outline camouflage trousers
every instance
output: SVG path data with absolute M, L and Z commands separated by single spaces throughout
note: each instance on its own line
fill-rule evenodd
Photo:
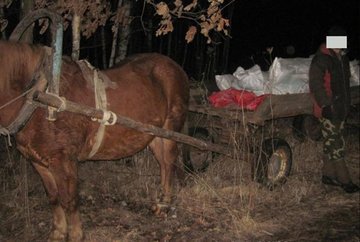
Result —
M 343 121 L 335 121 L 323 118 L 319 118 L 320 122 L 322 126 L 323 146 L 323 152 L 327 157 L 329 161 L 344 159 L 345 153 L 344 127 L 345 122 Z

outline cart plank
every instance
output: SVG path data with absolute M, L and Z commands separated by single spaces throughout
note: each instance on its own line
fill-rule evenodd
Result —
M 218 108 L 211 106 L 208 102 L 204 103 L 197 103 L 193 98 L 190 103 L 189 111 L 206 115 L 210 115 L 232 120 L 237 120 L 246 123 L 250 123 L 259 125 L 263 125 L 267 120 L 290 117 L 299 115 L 312 114 L 313 110 L 312 98 L 309 93 L 301 93 L 299 94 L 272 95 L 268 95 L 255 111 L 244 110 L 235 105 L 230 105 L 226 107 Z M 360 86 L 354 86 L 350 88 L 351 92 L 351 104 L 360 104 Z

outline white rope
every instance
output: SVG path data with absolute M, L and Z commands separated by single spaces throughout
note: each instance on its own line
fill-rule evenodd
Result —
M 57 112 L 61 112 L 65 110 L 66 110 L 66 99 L 65 97 L 61 97 L 57 95 L 50 92 L 47 92 L 47 94 L 56 98 L 61 102 L 61 105 L 58 107 Z
M 26 95 L 34 89 L 34 87 L 31 88 L 18 96 L 11 100 L 1 106 L 0 105 L 0 110 L 8 106 L 22 97 Z
M 116 124 L 117 119 L 117 115 L 111 111 L 105 110 L 101 110 L 103 111 L 103 115 L 102 119 L 98 119 L 97 121 L 105 125 L 112 125 Z M 111 119 L 111 122 L 108 121 Z

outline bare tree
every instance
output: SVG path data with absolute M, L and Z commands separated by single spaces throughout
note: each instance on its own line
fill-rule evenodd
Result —
M 121 30 L 119 36 L 118 48 L 118 53 L 115 62 L 118 63 L 126 57 L 127 53 L 128 46 L 130 34 L 130 29 L 131 31 L 130 24 L 131 19 L 130 16 L 130 11 L 132 7 L 132 0 L 123 0 L 124 2 L 124 18 Z
M 112 45 L 109 63 L 109 67 L 112 67 L 114 64 L 115 57 L 116 51 L 116 47 L 118 36 L 119 28 L 123 13 L 123 0 L 120 0 L 118 1 L 117 12 L 114 18 L 113 19 L 114 24 L 112 28 L 113 36 Z
M 101 41 L 102 57 L 102 68 L 104 69 L 108 67 L 107 62 L 107 54 L 106 41 L 105 28 L 103 25 L 101 28 L 101 37 L 100 35 Z
M 36 3 L 36 8 L 48 8 L 56 11 L 63 16 L 65 28 L 66 29 L 70 22 L 72 27 L 72 58 L 75 60 L 79 59 L 80 53 L 80 47 L 81 33 L 84 37 L 88 38 L 93 35 L 99 26 L 104 26 L 106 22 L 110 15 L 109 5 L 107 1 L 101 0 L 75 1 L 67 0 L 57 1 L 38 0 Z
M 111 53 L 110 57 L 109 66 L 110 67 L 124 59 L 127 53 L 128 44 L 130 33 L 130 23 L 131 19 L 130 15 L 132 4 L 132 0 L 119 0 L 117 9 L 116 13 L 112 19 L 114 23 L 113 28 L 112 26 L 113 37 Z
M 34 1 L 30 0 L 23 0 L 25 1 L 21 1 L 21 14 L 20 18 L 22 18 L 31 12 L 34 8 Z M 34 24 L 32 24 L 26 31 L 23 35 L 22 37 L 22 41 L 32 43 L 33 41 L 33 32 Z
M 0 38 L 2 39 L 6 39 L 7 38 L 6 35 L 5 29 L 6 29 L 8 22 L 9 21 L 5 18 L 4 13 L 3 6 L 0 6 L 0 30 L 1 34 Z
M 228 73 L 229 52 L 230 50 L 230 38 L 226 38 L 224 42 L 223 48 L 222 59 L 221 64 L 222 62 L 222 73 Z M 233 3 L 230 7 L 229 5 L 228 14 L 228 19 L 231 21 L 232 17 L 233 17 L 234 9 L 234 5 Z M 231 33 L 231 22 L 230 22 L 230 26 L 229 26 L 228 30 L 229 36 Z
M 35 8 L 47 8 L 58 12 L 63 17 L 65 31 L 68 26 L 72 26 L 72 57 L 75 61 L 80 55 L 81 39 L 93 36 L 101 25 L 103 30 L 96 32 L 101 34 L 97 39 L 101 38 L 101 51 L 103 67 L 107 67 L 107 59 L 110 67 L 124 58 L 129 53 L 129 38 L 139 32 L 131 31 L 132 26 L 131 22 L 135 19 L 140 19 L 144 35 L 140 35 L 132 45 L 143 43 L 142 47 L 134 46 L 137 50 L 146 50 L 153 51 L 153 37 L 168 35 L 157 42 L 160 52 L 165 53 L 174 58 L 186 68 L 186 62 L 190 60 L 186 53 L 195 53 L 198 59 L 194 61 L 199 73 L 204 77 L 205 62 L 212 61 L 208 64 L 205 72 L 209 73 L 209 67 L 221 61 L 223 69 L 227 66 L 228 45 L 225 38 L 214 39 L 217 34 L 226 37 L 229 33 L 229 20 L 223 17 L 222 13 L 225 8 L 235 0 L 216 0 L 200 1 L 196 0 L 188 1 L 174 0 L 166 1 L 145 0 L 136 2 L 129 0 L 115 0 L 111 1 L 99 0 L 82 0 L 78 1 L 64 0 L 59 1 L 53 0 L 35 0 Z M 106 38 L 109 34 L 104 26 L 110 22 L 112 26 L 112 36 L 113 40 L 109 60 L 107 54 Z M 206 43 L 212 43 L 217 40 L 225 40 L 224 48 L 215 47 L 215 51 L 210 56 L 205 53 L 207 49 Z M 0 6 L 4 7 L 4 2 L 12 2 L 8 1 L 0 1 Z M 195 38 L 196 40 L 192 47 L 188 46 Z M 0 27 L 2 27 L 1 21 L 6 22 L 4 18 L 0 18 Z M 96 41 L 92 41 L 96 50 Z M 111 5 L 116 8 L 111 10 Z M 27 0 L 23 4 L 31 2 Z M 175 27 L 176 32 L 172 33 Z
M 79 60 L 80 50 L 80 26 L 81 18 L 79 14 L 75 11 L 74 12 L 72 20 L 72 38 L 73 36 L 72 45 L 72 54 L 71 56 L 73 60 Z
M 4 9 L 10 7 L 11 3 L 12 5 L 12 0 L 1 0 L 0 3 L 0 30 L 1 34 L 0 39 L 7 39 L 6 32 L 7 31 L 5 31 L 8 24 L 8 20 L 6 18 L 4 14 Z

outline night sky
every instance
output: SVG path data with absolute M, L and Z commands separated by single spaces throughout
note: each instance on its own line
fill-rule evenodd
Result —
M 345 0 L 341 1 L 335 0 L 236 0 L 235 3 L 234 15 L 232 19 L 231 42 L 231 54 L 230 59 L 233 65 L 240 64 L 241 60 L 246 57 L 262 51 L 268 46 L 275 46 L 274 54 L 278 56 L 287 57 L 307 57 L 315 52 L 320 44 L 325 38 L 327 29 L 335 24 L 344 26 L 348 33 L 348 45 L 349 57 L 359 59 L 360 53 L 360 31 L 360 0 Z M 290 45 L 295 46 L 295 53 L 290 56 L 286 54 L 286 47 Z

